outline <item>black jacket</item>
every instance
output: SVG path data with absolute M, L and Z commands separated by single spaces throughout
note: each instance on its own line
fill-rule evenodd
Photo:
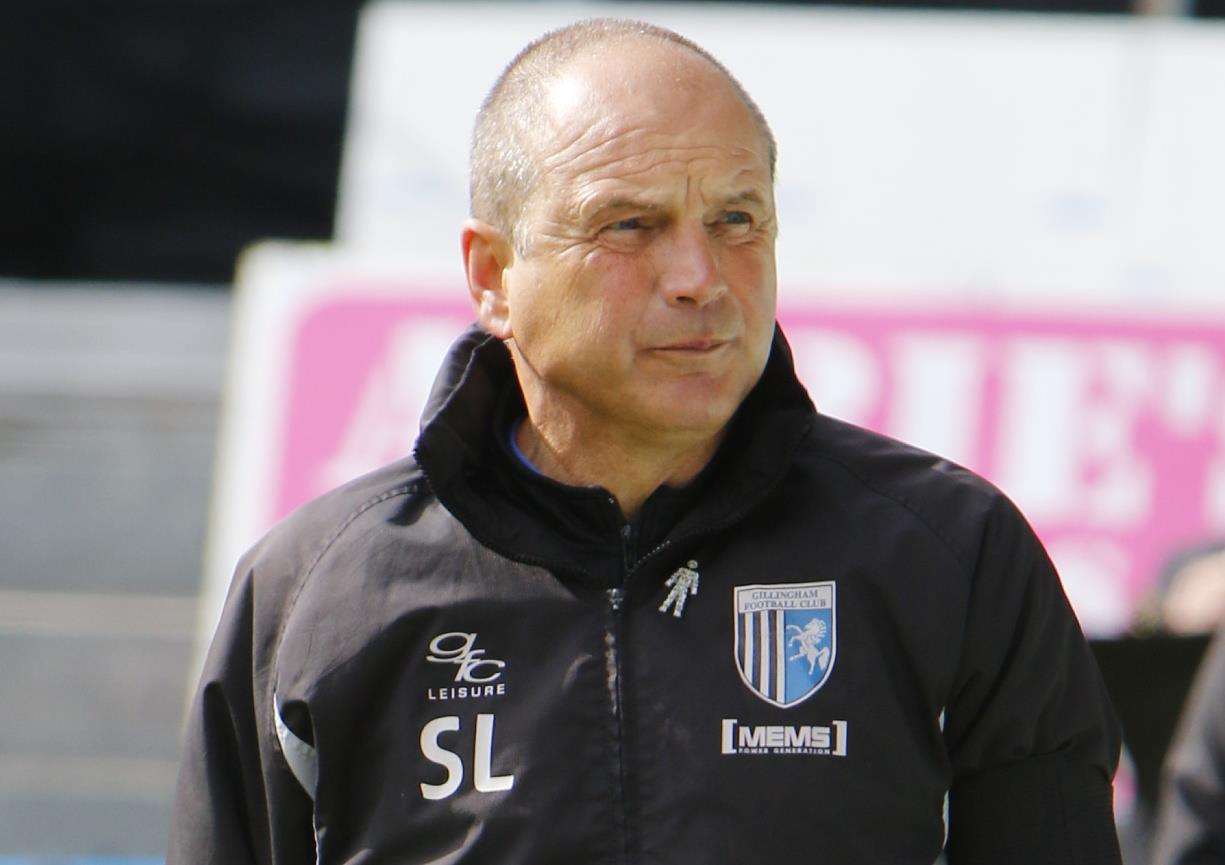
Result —
M 508 354 L 500 342 L 471 330 L 455 345 L 440 376 L 413 456 L 346 485 L 297 511 L 241 559 L 188 723 L 168 863 L 398 863 L 490 863 L 495 865 L 827 862 L 842 865 L 929 865 L 941 851 L 948 821 L 951 863 L 1118 863 L 1109 788 L 1120 740 L 1101 680 L 1055 573 L 1035 536 L 1010 501 L 983 480 L 941 459 L 814 412 L 779 333 L 766 372 L 737 414 L 716 457 L 690 486 L 657 491 L 628 526 L 605 490 L 568 488 L 533 474 L 506 451 L 506 426 L 522 409 Z

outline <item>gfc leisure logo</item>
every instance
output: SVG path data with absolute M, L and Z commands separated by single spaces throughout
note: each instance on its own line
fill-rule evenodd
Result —
M 427 695 L 429 700 L 465 699 L 505 695 L 505 682 L 497 681 L 501 676 L 506 665 L 506 661 L 484 657 L 486 650 L 475 648 L 477 633 L 449 632 L 435 636 L 429 644 L 430 652 L 425 659 L 429 662 L 439 664 L 455 664 L 456 668 L 453 682 L 458 683 L 455 687 L 428 688 Z

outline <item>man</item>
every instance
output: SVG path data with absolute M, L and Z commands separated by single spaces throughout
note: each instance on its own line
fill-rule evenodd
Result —
M 815 413 L 775 324 L 773 138 L 760 112 L 722 66 L 675 34 L 635 22 L 600 21 L 577 24 L 528 46 L 501 77 L 478 116 L 472 163 L 472 219 L 462 229 L 463 258 L 480 327 L 459 339 L 440 374 L 413 456 L 308 504 L 241 560 L 188 728 L 169 862 L 617 863 L 932 863 L 949 835 L 952 863 L 1118 863 L 1109 799 L 1119 740 L 1102 684 L 1050 563 L 1018 512 L 987 483 L 939 459 Z
M 1198 672 L 1174 741 L 1166 758 L 1159 816 L 1153 847 L 1153 862 L 1157 865 L 1222 865 L 1225 861 L 1225 623 L 1219 623 L 1215 638 Z

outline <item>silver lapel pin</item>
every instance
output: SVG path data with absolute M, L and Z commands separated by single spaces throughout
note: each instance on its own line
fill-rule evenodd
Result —
M 658 609 L 662 613 L 668 612 L 669 607 L 673 607 L 672 614 L 675 618 L 680 618 L 683 614 L 684 607 L 688 596 L 697 594 L 700 576 L 697 570 L 699 563 L 695 560 L 689 560 L 685 566 L 677 569 L 666 581 L 665 586 L 671 589 Z

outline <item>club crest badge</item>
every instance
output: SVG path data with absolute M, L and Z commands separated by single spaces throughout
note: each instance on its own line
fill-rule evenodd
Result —
M 735 636 L 734 652 L 737 668 L 744 683 L 763 700 L 782 708 L 789 708 L 806 700 L 827 682 L 834 666 L 837 645 L 836 632 L 835 581 L 824 582 L 737 586 L 734 590 Z

